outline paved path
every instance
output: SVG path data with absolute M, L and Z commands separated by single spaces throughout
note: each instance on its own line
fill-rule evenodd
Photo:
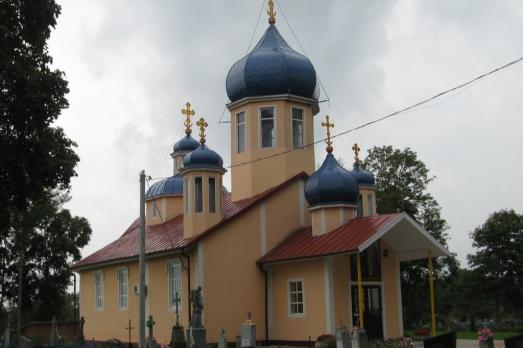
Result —
M 478 348 L 479 346 L 478 341 L 476 340 L 457 340 L 457 348 Z M 504 342 L 505 341 L 495 340 L 494 343 L 494 347 L 497 348 L 503 348 L 505 347 Z M 417 348 L 423 347 L 423 343 L 421 342 L 414 342 L 414 347 Z

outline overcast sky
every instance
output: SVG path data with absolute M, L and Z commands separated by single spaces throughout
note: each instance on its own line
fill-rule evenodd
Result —
M 198 115 L 208 119 L 208 145 L 221 154 L 227 166 L 230 162 L 230 125 L 218 123 L 226 102 L 225 79 L 230 66 L 245 54 L 254 31 L 263 0 L 160 0 L 152 1 L 110 0 L 59 0 L 63 11 L 49 43 L 55 67 L 65 71 L 70 88 L 70 108 L 64 111 L 58 123 L 78 145 L 77 151 L 81 159 L 72 186 L 72 201 L 67 205 L 73 213 L 88 218 L 93 228 L 91 242 L 83 251 L 84 257 L 118 238 L 139 213 L 138 172 L 143 169 L 154 178 L 172 175 L 172 162 L 168 156 L 174 142 L 183 136 L 183 122 L 180 112 L 186 101 L 191 101 Z M 278 0 L 287 18 L 325 86 L 331 103 L 321 103 L 321 110 L 315 119 L 315 140 L 324 136 L 319 124 L 328 113 L 336 125 L 335 132 L 351 128 L 409 105 L 467 80 L 523 55 L 523 1 L 435 0 L 431 1 L 305 0 Z M 503 208 L 513 208 L 523 214 L 523 62 L 479 82 L 462 92 L 418 110 L 335 139 L 335 155 L 352 164 L 351 144 L 358 141 L 364 153 L 372 146 L 391 145 L 397 148 L 411 147 L 436 178 L 429 188 L 442 207 L 442 214 L 450 226 L 450 248 L 463 262 L 473 250 L 468 233 L 484 222 L 490 213 Z M 277 27 L 293 49 L 301 50 L 277 7 Z M 267 27 L 267 16 L 263 14 L 254 38 L 253 46 Z M 324 157 L 323 145 L 316 149 L 316 162 L 321 163 Z M 229 188 L 230 176 L 226 173 L 226 184 Z

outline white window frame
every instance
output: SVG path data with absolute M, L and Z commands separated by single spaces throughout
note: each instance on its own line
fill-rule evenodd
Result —
M 178 259 L 174 259 L 176 260 L 171 260 L 167 261 L 167 297 L 168 295 L 167 301 L 169 310 L 175 311 L 175 304 L 173 301 L 174 296 L 177 292 L 173 290 L 173 286 L 171 276 L 171 268 L 179 267 L 179 289 L 178 293 L 180 300 L 180 304 L 179 302 L 178 307 L 179 311 L 182 307 L 183 299 L 183 277 L 182 275 L 183 271 L 183 267 L 182 262 Z
M 236 153 L 243 153 L 246 151 L 247 145 L 247 115 L 246 111 L 239 111 L 241 112 L 236 113 L 236 120 L 235 118 L 236 126 Z M 238 116 L 241 114 L 245 115 L 244 116 L 244 120 L 243 124 L 244 128 L 244 146 L 243 151 L 239 151 L 239 127 Z
M 103 271 L 96 271 L 94 272 L 95 296 L 95 310 L 98 311 L 103 311 L 104 309 L 104 275 Z M 100 279 L 100 285 L 98 282 Z M 99 298 L 101 299 L 99 303 Z
M 291 118 L 291 123 L 290 127 L 291 131 L 291 145 L 293 149 L 305 149 L 304 147 L 306 144 L 306 124 L 305 109 L 299 107 L 293 106 L 291 106 L 290 113 L 291 115 L 290 120 Z M 294 122 L 293 113 L 293 109 L 299 110 L 302 111 L 302 147 L 295 148 L 294 145 L 294 131 L 293 126 Z
M 306 312 L 305 305 L 306 301 L 305 296 L 305 292 L 304 279 L 302 278 L 295 278 L 291 279 L 288 279 L 287 283 L 288 305 L 287 304 L 288 312 L 288 316 L 291 317 L 297 318 L 301 318 L 305 317 Z M 292 302 L 291 299 L 291 283 L 297 283 L 300 282 L 302 290 L 301 291 L 302 297 L 302 301 L 301 303 L 303 307 L 303 312 L 301 313 L 292 313 L 292 304 L 298 304 L 301 302 Z M 292 292 L 295 293 L 300 293 L 298 292 Z
M 277 116 L 277 109 L 276 105 L 268 105 L 264 106 L 260 106 L 258 109 L 258 147 L 261 149 L 273 149 L 277 147 L 278 145 L 278 137 Z M 262 125 L 261 110 L 266 108 L 272 108 L 273 110 L 274 132 L 274 139 L 273 143 L 271 147 L 262 147 Z
M 118 310 L 127 310 L 129 306 L 129 272 L 127 267 L 120 267 L 122 268 L 118 268 L 116 273 L 117 277 L 117 301 Z M 125 296 L 126 300 L 126 305 L 122 306 L 121 301 L 123 297 L 122 295 L 123 295 L 120 291 L 120 289 L 122 285 L 121 280 L 122 280 L 120 276 L 123 274 L 127 275 L 126 276 L 126 292 L 124 296 Z

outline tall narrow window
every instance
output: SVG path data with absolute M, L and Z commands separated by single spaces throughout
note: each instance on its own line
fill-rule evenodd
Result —
M 289 315 L 294 316 L 304 315 L 304 300 L 303 285 L 303 281 L 299 280 L 290 280 L 289 283 Z
M 241 112 L 237 114 L 236 113 L 237 135 L 237 152 L 240 153 L 244 152 L 245 150 L 246 131 L 245 124 L 245 112 Z
M 260 109 L 260 117 L 261 125 L 260 123 L 261 135 L 261 147 L 266 148 L 275 147 L 275 128 L 274 111 L 274 107 L 264 107 Z
M 215 178 L 209 178 L 209 212 L 211 213 L 215 213 L 216 211 L 216 182 Z
M 179 261 L 173 261 L 168 263 L 168 291 L 169 297 L 168 301 L 170 308 L 176 308 L 176 296 L 177 294 L 180 301 L 182 298 L 182 282 L 181 278 L 182 266 Z M 178 305 L 180 306 L 180 302 Z
M 357 217 L 363 217 L 363 202 L 362 195 L 358 195 L 357 204 Z
M 118 308 L 121 309 L 127 309 L 128 307 L 128 270 L 125 268 L 123 268 L 118 270 L 117 274 L 118 282 Z
M 196 177 L 195 180 L 195 212 L 198 213 L 203 212 L 203 198 L 202 181 L 202 177 Z
M 185 214 L 189 214 L 189 200 L 190 196 L 189 185 L 189 178 L 185 178 L 184 188 L 184 192 L 185 192 L 184 198 Z
M 367 195 L 368 210 L 368 214 L 369 216 L 373 216 L 373 212 L 372 195 L 370 194 Z
M 303 147 L 304 143 L 304 113 L 302 109 L 292 108 L 292 136 L 293 146 L 295 149 Z
M 95 281 L 95 309 L 98 310 L 103 310 L 104 304 L 104 287 L 103 272 L 96 272 L 94 273 Z

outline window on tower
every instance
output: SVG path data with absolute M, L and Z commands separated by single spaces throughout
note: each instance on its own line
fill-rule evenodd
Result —
M 262 148 L 269 148 L 275 146 L 275 126 L 274 107 L 264 107 L 260 109 L 260 113 L 261 145 Z
M 304 112 L 302 109 L 292 108 L 292 136 L 293 146 L 295 149 L 304 147 Z
M 216 182 L 215 178 L 209 178 L 209 212 L 211 213 L 215 213 L 216 211 Z
M 245 112 L 241 112 L 237 114 L 236 113 L 237 134 L 237 152 L 240 153 L 244 152 L 245 150 L 246 131 L 245 124 Z
M 195 189 L 194 187 L 195 195 L 195 213 L 199 213 L 203 212 L 203 198 L 202 181 L 202 177 L 196 177 L 195 180 Z

